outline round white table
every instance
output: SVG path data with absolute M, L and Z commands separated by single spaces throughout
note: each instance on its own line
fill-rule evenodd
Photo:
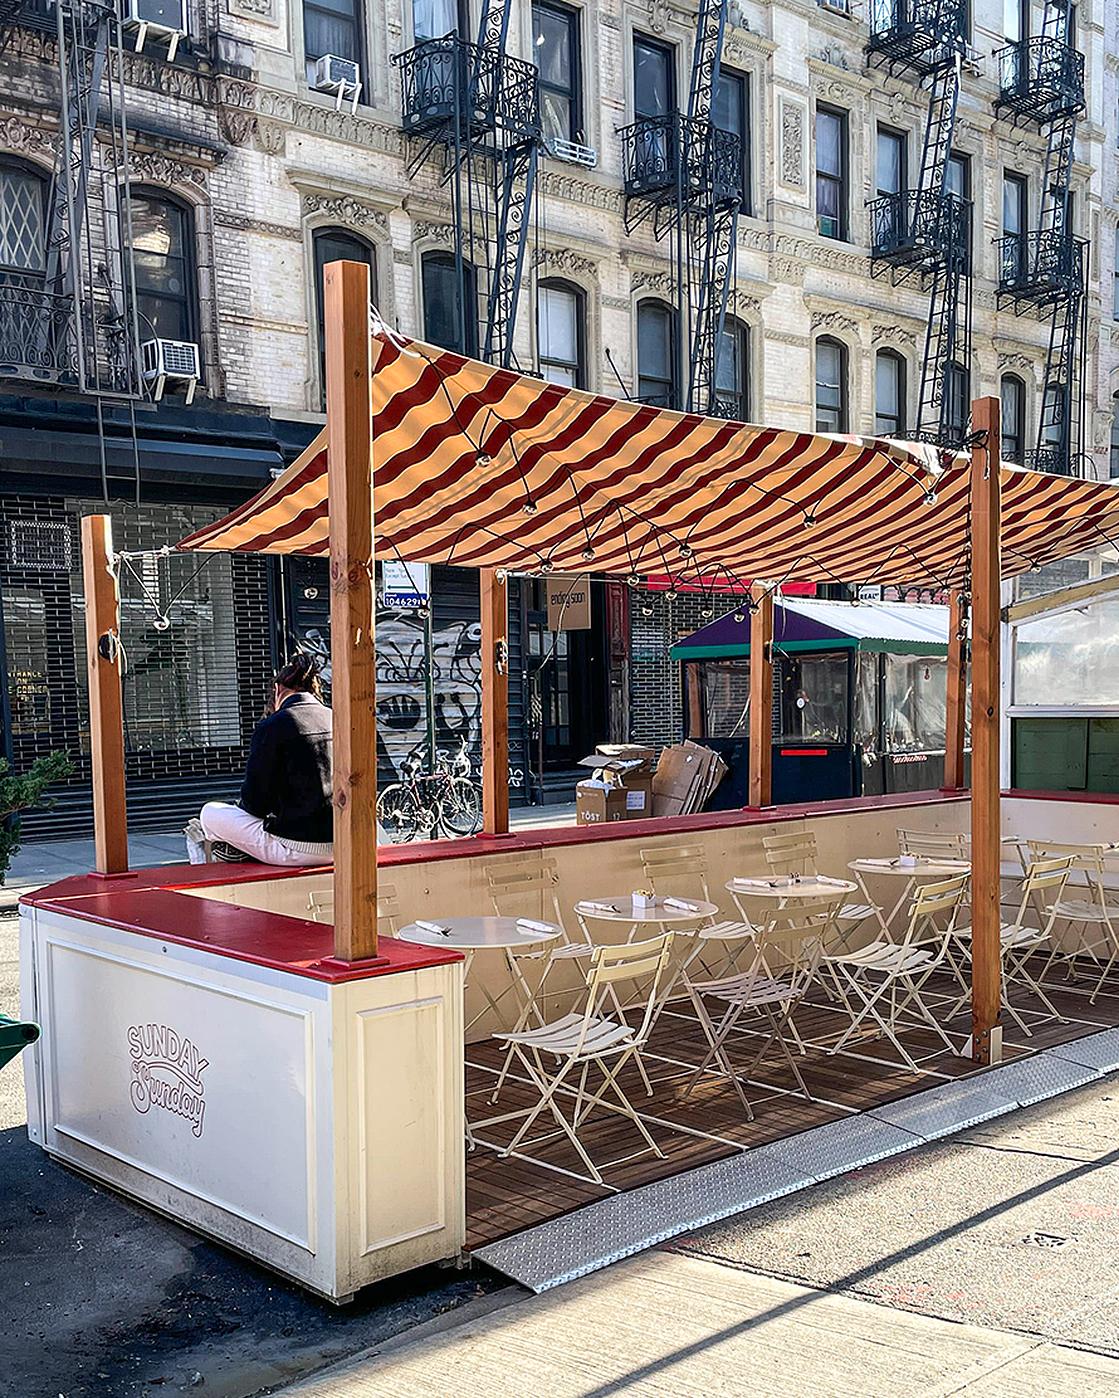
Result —
M 970 872 L 971 866 L 968 860 L 917 856 L 894 856 L 857 859 L 850 862 L 847 867 L 857 878 L 859 886 L 874 910 L 883 935 L 888 939 L 893 938 L 892 927 L 900 911 L 907 902 L 917 881 L 921 879 L 944 879 Z M 902 877 L 906 880 L 897 900 L 886 916 L 866 888 L 866 877 Z
M 586 925 L 587 920 L 630 923 L 629 941 L 633 941 L 640 927 L 650 925 L 664 929 L 671 926 L 712 920 L 719 911 L 715 903 L 699 899 L 679 900 L 688 904 L 687 909 L 667 906 L 663 897 L 656 897 L 649 906 L 636 906 L 630 895 L 616 898 L 579 900 L 575 905 L 575 912 L 587 940 L 593 942 Z
M 728 880 L 724 887 L 734 896 L 786 899 L 821 899 L 833 896 L 843 896 L 857 890 L 858 885 L 855 881 L 807 875 L 795 880 L 785 875 L 771 878 L 736 877 Z

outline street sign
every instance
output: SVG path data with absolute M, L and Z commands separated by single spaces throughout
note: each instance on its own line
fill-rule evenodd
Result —
M 547 610 L 549 631 L 591 629 L 590 580 L 588 575 L 555 575 L 547 579 Z
M 394 560 L 382 561 L 382 604 L 388 610 L 416 610 L 430 606 L 429 564 L 423 563 L 406 563 Z

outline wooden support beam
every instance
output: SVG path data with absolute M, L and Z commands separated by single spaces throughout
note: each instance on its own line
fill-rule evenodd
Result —
M 341 261 L 328 264 L 324 273 L 330 548 L 334 811 L 334 956 L 343 961 L 369 960 L 377 955 L 377 879 L 374 558 L 371 421 L 370 269 L 363 264 Z
M 972 1053 L 976 1062 L 985 1065 L 998 1062 L 1002 1057 L 1000 902 L 1000 636 L 1001 612 L 1000 467 L 1000 401 L 993 396 L 974 401 L 971 421 L 980 441 L 972 450 L 971 485 L 971 600 L 972 754 L 971 851 Z
M 100 874 L 116 874 L 128 871 L 128 849 L 123 716 L 119 638 L 119 589 L 113 562 L 111 523 L 109 515 L 88 515 L 80 519 L 85 607 L 85 627 L 89 697 L 95 869 Z
M 966 786 L 964 756 L 967 703 L 968 644 L 968 602 L 965 595 L 958 590 L 950 592 L 949 606 L 947 672 L 946 754 L 943 790 L 960 790 Z
M 480 574 L 482 643 L 482 752 L 483 830 L 486 835 L 506 835 L 509 831 L 508 637 L 508 595 L 505 577 L 493 569 L 483 569 Z
M 1114 573 L 1099 578 L 1055 590 L 1008 605 L 1002 609 L 1002 619 L 1006 622 L 1018 624 L 1029 619 L 1052 615 L 1081 607 L 1119 591 L 1119 573 Z
M 756 583 L 752 589 L 754 605 L 750 622 L 749 717 L 749 807 L 756 808 L 772 805 L 773 691 L 773 666 L 772 649 L 774 622 L 774 605 L 772 592 L 763 585 Z

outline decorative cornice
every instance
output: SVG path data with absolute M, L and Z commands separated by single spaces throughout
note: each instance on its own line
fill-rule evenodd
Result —
M 302 240 L 300 229 L 256 219 L 215 207 L 213 214 L 213 221 L 215 225 L 243 231 L 257 232 L 275 238 L 298 242 Z
M 815 310 L 811 312 L 812 334 L 816 335 L 822 332 L 844 334 L 857 337 L 859 332 L 859 325 L 857 321 L 837 311 L 821 311 Z
M 631 288 L 634 293 L 646 290 L 667 296 L 673 296 L 675 292 L 675 280 L 670 272 L 664 271 L 638 270 L 631 275 Z
M 917 335 L 896 325 L 874 325 L 871 334 L 871 344 L 873 348 L 886 347 L 903 348 L 915 354 L 917 350 Z
M 597 263 L 590 258 L 579 254 L 569 248 L 559 249 L 544 248 L 537 256 L 537 265 L 545 274 L 564 274 L 594 278 L 597 274 Z
M 372 230 L 387 234 L 389 221 L 381 209 L 351 196 L 332 197 L 314 192 L 306 192 L 302 194 L 301 209 L 303 218 L 322 215 L 332 222 L 351 227 Z
M 156 151 L 138 151 L 134 149 L 128 153 L 127 162 L 128 177 L 132 182 L 157 184 L 170 187 L 187 186 L 207 192 L 209 188 L 209 170 L 206 166 L 176 159 L 164 153 Z M 120 160 L 120 152 L 113 152 L 110 157 Z

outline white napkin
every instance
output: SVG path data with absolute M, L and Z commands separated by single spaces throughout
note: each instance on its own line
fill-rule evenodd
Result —
M 520 930 L 531 933 L 537 932 L 544 933 L 550 933 L 556 931 L 552 925 L 524 917 L 516 919 L 516 925 Z
M 584 900 L 580 906 L 584 909 L 588 909 L 596 911 L 613 913 L 617 911 L 613 904 L 604 902 L 588 900 Z
M 877 867 L 890 868 L 898 867 L 898 858 L 865 858 L 859 861 L 863 864 Z
M 846 881 L 826 876 L 817 875 L 814 880 L 820 884 L 830 886 L 846 887 Z
M 690 902 L 670 897 L 666 897 L 663 901 L 665 906 L 676 910 L 693 913 L 698 913 L 699 909 L 698 905 Z
M 424 920 L 416 920 L 415 925 L 422 930 L 433 934 L 450 935 L 450 927 L 446 925 Z
M 733 881 L 735 887 L 740 888 L 758 888 L 771 889 L 778 886 L 776 880 L 770 880 L 755 878 L 736 877 Z

